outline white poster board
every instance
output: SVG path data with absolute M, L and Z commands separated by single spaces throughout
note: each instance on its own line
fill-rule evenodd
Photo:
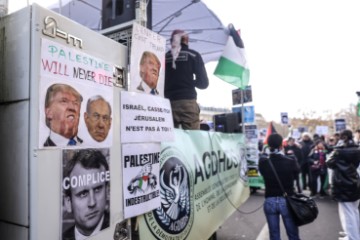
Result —
M 259 135 L 258 132 L 257 125 L 253 124 L 249 125 L 245 125 L 245 129 L 246 149 L 245 154 L 247 162 L 247 163 L 249 166 L 254 165 L 258 166 L 258 158 L 259 160 L 258 153 L 259 155 L 258 148 L 258 140 L 259 142 L 258 135 Z
M 301 132 L 297 129 L 292 129 L 292 135 L 291 136 L 295 139 L 297 140 L 301 138 Z
M 113 102 L 113 65 L 103 60 L 66 46 L 46 39 L 42 39 L 41 46 L 41 52 L 39 112 L 40 119 L 39 124 L 39 148 L 48 147 L 66 147 L 69 140 L 62 129 L 68 128 L 71 123 L 77 129 L 76 134 L 77 145 L 81 145 L 81 147 L 110 147 L 112 144 L 112 128 L 111 126 Z M 95 140 L 92 129 L 97 128 L 96 120 L 92 128 L 85 120 L 85 115 L 88 99 L 101 96 L 108 105 L 111 110 L 107 113 L 101 112 L 98 117 L 97 122 L 103 122 L 106 117 L 108 126 L 101 126 L 101 131 L 105 131 L 102 138 Z M 76 101 L 72 96 L 74 91 L 81 95 L 82 101 Z M 51 97 L 46 100 L 47 95 Z M 59 87 L 63 89 L 58 91 Z M 54 93 L 52 96 L 50 92 Z
M 148 94 L 152 94 L 164 97 L 164 87 L 165 65 L 165 51 L 166 39 L 160 35 L 134 22 L 132 32 L 131 54 L 130 71 L 130 91 L 147 93 Z
M 161 97 L 139 93 L 121 91 L 121 111 L 121 142 L 124 143 L 149 142 L 153 142 L 170 141 L 174 140 L 173 123 L 171 108 L 169 100 Z
M 159 161 L 160 155 L 160 143 L 148 143 L 144 144 L 122 144 L 122 151 L 123 181 L 124 215 L 125 219 L 143 214 L 160 206 L 160 186 L 159 181 L 160 165 Z
M 321 136 L 323 135 L 324 136 L 328 135 L 328 126 L 316 126 L 316 133 L 320 135 Z

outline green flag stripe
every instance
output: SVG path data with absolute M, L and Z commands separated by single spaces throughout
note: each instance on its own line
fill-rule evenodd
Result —
M 227 76 L 225 75 L 237 77 L 240 79 L 243 74 L 244 71 L 249 71 L 249 70 L 240 65 L 237 64 L 223 57 L 220 57 L 219 61 L 214 73 L 216 75 L 218 75 Z
M 220 57 L 218 64 L 214 72 L 214 74 L 223 80 L 236 86 L 241 88 L 247 85 L 249 81 L 249 73 L 250 75 L 249 69 L 244 68 L 244 67 L 233 62 L 223 57 Z

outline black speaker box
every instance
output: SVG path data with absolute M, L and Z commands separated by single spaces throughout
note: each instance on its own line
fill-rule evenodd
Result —
M 232 112 L 234 113 L 230 113 L 214 115 L 214 125 L 215 131 L 220 132 L 229 133 L 233 133 L 237 132 L 237 133 L 241 132 L 241 126 L 240 128 L 241 118 L 241 113 L 239 112 Z
M 135 18 L 136 0 L 115 0 L 115 6 L 113 6 L 113 0 L 102 0 L 102 29 L 104 29 L 125 23 L 130 21 L 135 20 Z M 148 0 L 147 9 L 147 27 L 151 30 L 152 8 L 152 1 Z
M 113 0 L 103 0 L 102 13 L 102 27 L 103 29 L 118 25 L 135 19 L 135 0 L 116 0 L 115 2 L 115 6 L 113 6 Z M 116 12 L 113 12 L 113 8 L 114 10 Z

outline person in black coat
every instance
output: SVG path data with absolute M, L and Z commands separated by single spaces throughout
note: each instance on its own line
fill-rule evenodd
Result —
M 306 189 L 308 186 L 310 189 L 310 164 L 311 160 L 309 156 L 310 153 L 314 143 L 309 133 L 305 132 L 302 134 L 302 138 L 300 142 L 298 143 L 300 143 L 303 155 L 303 160 L 301 166 L 301 173 L 302 177 L 303 189 Z
M 287 141 L 287 145 L 284 147 L 284 151 L 286 155 L 291 156 L 295 158 L 299 166 L 301 166 L 303 161 L 303 154 L 300 146 L 296 144 L 295 139 L 291 137 L 289 137 Z M 297 189 L 299 193 L 302 193 L 302 189 L 300 185 L 300 173 L 297 173 L 295 177 L 295 181 Z
M 340 134 L 340 140 L 326 162 L 328 167 L 333 170 L 332 178 L 331 193 L 333 199 L 338 202 L 339 215 L 342 228 L 347 235 L 344 239 L 353 240 L 358 240 L 360 236 L 360 220 L 359 216 L 360 190 L 360 178 L 357 169 L 360 163 L 360 148 L 354 143 L 353 138 L 352 131 L 348 130 L 343 130 Z
M 201 56 L 197 51 L 189 48 L 189 36 L 184 30 L 173 30 L 170 41 L 171 43 L 171 49 L 166 54 L 165 77 L 164 96 L 170 100 L 174 124 L 174 128 L 180 128 L 190 130 L 196 130 L 200 129 L 200 109 L 197 102 L 197 95 L 196 88 L 201 89 L 207 89 L 209 82 L 205 66 L 205 65 Z
M 294 189 L 293 185 L 295 177 L 299 172 L 299 167 L 295 159 L 285 156 L 282 151 L 282 139 L 281 135 L 274 133 L 268 137 L 269 154 L 262 154 L 259 161 L 259 170 L 264 179 L 265 185 L 265 194 L 264 211 L 268 225 L 270 237 L 270 239 L 280 239 L 280 216 L 281 216 L 289 239 L 295 240 L 299 240 L 299 232 L 298 228 L 294 222 L 292 216 L 288 210 L 286 200 L 283 192 L 277 180 L 274 172 L 269 162 L 271 161 L 283 186 L 286 193 L 290 196 L 294 194 Z

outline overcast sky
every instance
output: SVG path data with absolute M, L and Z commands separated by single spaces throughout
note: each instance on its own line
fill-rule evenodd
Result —
M 250 69 L 250 84 L 253 90 L 253 104 L 256 112 L 262 114 L 267 121 L 273 120 L 280 122 L 280 112 L 288 112 L 290 118 L 297 116 L 302 112 L 316 111 L 320 115 L 327 111 L 335 113 L 342 109 L 348 109 L 351 103 L 356 104 L 358 100 L 355 92 L 360 90 L 359 82 L 360 76 L 360 16 L 359 12 L 360 1 L 353 0 L 222 0 L 202 0 L 206 5 L 216 14 L 226 27 L 231 22 L 237 29 L 241 29 L 241 36 L 244 42 Z M 203 105 L 210 106 L 231 108 L 231 90 L 235 88 L 212 75 L 217 62 L 211 62 L 206 65 L 210 79 L 210 86 L 207 90 L 199 91 L 198 101 Z M 13 11 L 21 6 L 26 6 L 28 0 L 9 0 L 9 10 Z M 37 0 L 43 7 L 58 1 L 54 0 Z
M 298 112 L 313 110 L 320 114 L 329 111 L 334 113 L 342 109 L 348 108 L 351 103 L 356 104 L 358 100 L 355 92 L 360 90 L 360 73 L 359 69 L 360 47 L 360 16 L 359 12 L 360 1 L 352 0 L 303 0 L 299 1 L 279 0 L 236 0 L 236 7 L 233 0 L 203 0 L 207 5 L 220 19 L 225 26 L 232 22 L 237 29 L 241 29 L 241 35 L 244 42 L 250 69 L 250 85 L 252 85 L 255 111 L 262 114 L 268 121 L 273 120 L 280 122 L 280 112 L 288 112 L 290 118 L 296 116 Z M 212 75 L 211 79 L 212 83 L 216 82 L 217 78 Z M 207 65 L 216 65 L 215 62 Z

